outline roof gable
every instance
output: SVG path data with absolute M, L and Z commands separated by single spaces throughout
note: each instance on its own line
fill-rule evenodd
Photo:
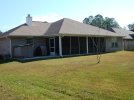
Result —
M 126 30 L 119 28 L 113 28 L 113 30 L 117 33 L 125 35 L 124 39 L 134 39 L 133 34 L 134 36 L 134 32 L 127 30 Z

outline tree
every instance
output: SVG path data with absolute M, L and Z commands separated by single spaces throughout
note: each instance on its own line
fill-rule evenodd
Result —
M 114 18 L 105 17 L 102 27 L 103 28 L 109 30 L 111 28 L 119 28 L 120 26 L 119 25 Z
M 114 18 L 111 18 L 107 17 L 103 18 L 103 16 L 99 14 L 94 17 L 95 16 L 89 16 L 89 17 L 84 19 L 83 22 L 83 23 L 95 26 L 101 28 L 109 30 L 111 28 L 119 28 L 120 26 L 119 25 Z M 101 52 L 102 50 L 100 49 L 103 49 L 103 46 L 100 46 L 100 40 L 99 42 L 100 38 L 98 36 L 98 42 L 96 43 L 93 38 L 91 38 L 94 46 L 95 46 L 96 50 L 97 58 L 97 63 L 100 63 L 101 59 Z
M 103 25 L 104 19 L 102 15 L 98 14 L 99 15 L 96 15 L 92 21 L 92 24 L 91 25 L 99 27 L 102 27 Z
M 90 24 L 91 24 L 94 18 L 93 16 L 89 16 L 89 17 L 84 19 L 83 22 L 83 23 Z
M 102 48 L 99 48 L 99 40 L 97 44 L 92 37 L 91 37 L 93 44 L 95 47 L 97 51 L 97 63 L 100 63 L 101 56 L 100 49 Z M 99 37 L 99 39 L 100 39 L 100 38 Z
M 116 20 L 113 18 L 105 17 L 104 19 L 102 15 L 99 14 L 94 17 L 95 16 L 89 16 L 89 17 L 84 19 L 83 22 L 83 23 L 88 24 L 99 27 L 100 28 L 107 29 L 107 30 L 111 28 L 119 28 L 120 27 Z
M 128 26 L 129 30 L 134 30 L 134 23 L 130 24 Z

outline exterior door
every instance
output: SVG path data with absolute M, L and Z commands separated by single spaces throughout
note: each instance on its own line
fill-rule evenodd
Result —
M 54 56 L 55 54 L 55 38 L 50 38 L 49 40 L 49 44 L 50 48 L 49 46 L 50 51 L 50 55 Z

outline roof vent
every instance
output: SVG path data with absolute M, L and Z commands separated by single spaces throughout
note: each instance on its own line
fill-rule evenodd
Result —
M 28 16 L 26 18 L 26 24 L 29 26 L 33 25 L 32 24 L 32 18 L 29 13 Z

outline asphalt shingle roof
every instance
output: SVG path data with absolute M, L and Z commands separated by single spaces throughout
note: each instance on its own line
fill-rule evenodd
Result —
M 62 25 L 60 30 L 59 33 L 65 35 L 82 35 L 97 36 L 123 36 L 123 35 L 116 33 L 106 30 L 99 28 L 91 25 L 83 24 L 85 23 L 80 23 L 80 22 L 69 19 L 67 19 L 65 18 Z
M 134 32 L 127 30 L 126 30 L 119 28 L 113 28 L 113 30 L 117 33 L 125 35 L 124 39 L 134 39 L 134 38 L 133 35 L 134 37 Z
M 6 36 L 41 36 L 45 34 L 45 33 L 48 29 L 51 24 L 50 23 L 36 22 L 32 22 L 32 26 L 28 26 L 27 24 L 23 24 L 6 32 L 2 35 Z
M 65 18 L 63 19 L 62 19 L 58 21 L 51 23 L 41 22 L 37 22 L 33 21 L 31 26 L 26 25 L 28 24 L 23 24 L 4 33 L 2 36 L 43 36 L 60 35 L 79 35 L 88 36 L 86 35 L 91 36 L 114 36 L 121 37 L 124 35 L 116 33 L 109 31 L 93 26 L 89 25 L 76 21 L 69 19 Z

